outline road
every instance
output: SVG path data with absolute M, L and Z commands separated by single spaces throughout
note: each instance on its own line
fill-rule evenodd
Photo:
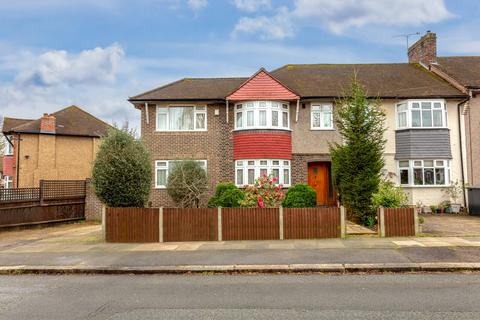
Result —
M 480 274 L 391 274 L 386 275 L 232 275 L 132 276 L 99 276 L 85 275 L 49 276 L 21 275 L 0 277 L 0 319 L 112 319 L 116 320 L 133 319 L 348 319 L 480 319 Z

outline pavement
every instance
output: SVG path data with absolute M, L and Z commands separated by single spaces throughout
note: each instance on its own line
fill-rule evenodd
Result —
M 104 243 L 101 238 L 101 226 L 93 224 L 69 224 L 39 229 L 5 232 L 0 232 L 0 273 L 7 274 L 16 273 L 162 273 L 213 272 L 338 272 L 343 273 L 363 271 L 441 271 L 460 270 L 480 271 L 480 236 L 460 237 L 434 237 L 425 235 L 411 238 L 379 238 L 375 236 L 350 236 L 345 239 L 248 241 L 145 243 Z
M 263 275 L 255 274 L 228 276 L 178 275 L 47 275 L 0 276 L 0 320 L 24 320 L 47 319 L 51 320 L 104 319 L 114 320 L 137 319 L 147 320 L 162 319 L 225 319 L 229 320 L 248 319 L 307 319 L 334 320 L 351 319 L 368 320 L 373 319 L 446 320 L 479 319 L 480 275 L 476 274 L 359 274 L 351 275 L 275 274 Z

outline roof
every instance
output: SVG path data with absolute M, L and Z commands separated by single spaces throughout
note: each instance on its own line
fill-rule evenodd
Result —
M 130 98 L 129 101 L 160 100 L 223 100 L 226 96 L 232 92 L 249 78 L 244 77 L 242 78 L 185 78 L 138 95 Z
M 33 121 L 32 119 L 20 119 L 16 118 L 4 117 L 3 121 L 3 125 L 2 132 L 10 132 L 12 128 L 13 128 L 20 125 Z
M 276 79 L 263 68 L 262 68 L 257 72 L 227 97 L 228 100 L 258 100 L 262 99 L 287 100 L 295 100 L 299 99 L 299 96 Z
M 466 87 L 473 88 L 480 88 L 480 56 L 464 56 L 460 57 L 437 57 L 438 68 L 456 80 L 461 84 Z
M 464 97 L 464 94 L 439 77 L 433 74 L 418 64 L 398 63 L 391 63 L 387 64 L 309 64 L 287 65 L 271 72 L 276 78 L 303 97 L 341 97 L 348 88 L 355 74 L 358 80 L 365 88 L 369 96 L 377 96 L 383 98 L 413 98 L 452 97 Z
M 79 136 L 98 137 L 106 135 L 111 126 L 80 108 L 76 106 L 70 106 L 51 114 L 56 117 L 56 129 L 55 134 L 58 135 Z M 12 120 L 22 120 L 22 119 L 5 118 L 3 130 L 4 133 L 9 133 L 13 132 L 18 133 L 40 133 L 40 127 L 41 119 L 31 120 L 23 120 L 25 122 L 13 127 L 6 127 L 5 124 Z

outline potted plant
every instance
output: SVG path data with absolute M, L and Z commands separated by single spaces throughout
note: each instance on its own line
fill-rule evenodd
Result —
M 430 205 L 430 209 L 432 214 L 437 213 L 437 206 L 435 205 Z
M 436 212 L 441 214 L 444 213 L 445 207 L 443 202 L 441 203 L 437 206 L 437 210 Z
M 450 205 L 450 209 L 451 213 L 459 213 L 461 208 L 461 204 L 458 204 L 457 201 L 462 195 L 464 186 L 457 179 L 456 181 L 452 183 L 449 187 L 446 187 L 442 189 L 443 191 L 452 201 Z
M 417 213 L 420 214 L 423 212 L 422 207 L 423 205 L 421 201 L 418 201 L 415 206 Z

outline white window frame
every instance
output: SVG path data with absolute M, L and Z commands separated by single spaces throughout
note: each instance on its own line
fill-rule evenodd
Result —
M 199 132 L 207 131 L 208 119 L 207 105 L 199 105 L 177 104 L 172 104 L 170 105 L 156 105 L 156 115 L 155 119 L 156 129 L 157 132 L 194 132 L 201 131 Z M 194 113 L 193 120 L 194 130 L 188 130 L 190 129 L 185 130 L 171 129 L 170 126 L 170 113 L 169 111 L 171 107 L 185 107 L 194 108 Z M 198 114 L 204 114 L 205 120 L 205 128 L 197 128 L 196 118 Z M 159 128 L 159 123 L 158 118 L 159 114 L 166 114 L 166 122 L 167 128 L 163 129 Z
M 168 177 L 171 167 L 170 169 L 171 164 L 176 162 L 183 161 L 189 161 L 187 160 L 155 160 L 155 189 L 165 189 L 167 185 L 161 185 L 157 184 L 157 179 L 158 171 L 161 170 L 165 170 L 166 172 L 166 181 L 168 181 Z M 207 160 L 194 160 L 192 161 L 200 162 L 202 163 L 205 170 L 207 173 Z M 165 165 L 158 165 L 161 163 L 165 163 Z
M 397 185 L 404 187 L 417 187 L 421 188 L 425 187 L 429 188 L 442 187 L 450 186 L 452 181 L 451 172 L 451 160 L 445 159 L 404 159 L 397 161 Z M 425 168 L 434 168 L 434 184 L 425 184 L 425 180 L 424 171 Z M 445 184 L 436 184 L 436 178 L 435 169 L 443 167 L 445 176 Z M 414 168 L 422 168 L 423 180 L 424 185 L 415 184 L 414 179 Z M 401 184 L 401 174 L 400 170 L 404 170 L 408 168 L 408 174 L 409 184 Z M 433 161 L 433 167 L 425 167 L 424 161 Z M 409 167 L 400 167 L 400 162 L 409 161 Z M 443 166 L 437 164 L 439 161 L 443 161 Z M 421 166 L 415 165 L 415 162 L 421 162 Z
M 4 137 L 5 143 L 4 155 L 8 156 L 13 154 L 14 153 L 13 146 L 9 141 L 12 141 L 13 143 L 12 136 L 6 136 Z
M 4 179 L 4 187 L 5 189 L 9 189 L 13 188 L 13 177 L 11 176 L 4 176 L 3 181 Z
M 424 99 L 422 100 L 405 100 L 400 102 L 396 104 L 395 109 L 395 121 L 397 130 L 410 129 L 437 129 L 448 128 L 448 110 L 446 101 L 443 99 Z M 421 124 L 421 126 L 415 127 L 413 125 L 413 118 L 412 113 L 414 110 L 418 110 L 413 107 L 413 104 L 419 104 L 420 118 L 422 123 L 423 120 L 422 109 L 422 103 L 431 103 L 432 126 L 426 127 Z M 442 126 L 434 126 L 433 111 L 435 107 L 435 103 L 440 103 L 442 112 Z M 402 104 L 406 104 L 407 108 L 406 113 L 406 126 L 399 126 L 399 113 L 398 109 Z
M 333 121 L 333 104 L 331 103 L 312 103 L 310 106 L 310 122 L 311 126 L 310 129 L 313 130 L 334 130 Z M 330 126 L 326 127 L 325 125 L 324 127 L 324 117 L 326 116 L 326 112 L 322 110 L 314 110 L 314 107 L 320 107 L 318 108 L 322 109 L 325 107 L 330 107 Z M 318 127 L 314 126 L 314 116 L 313 116 L 315 112 L 321 113 L 320 114 L 320 126 Z
M 235 161 L 235 183 L 238 187 L 242 187 L 254 184 L 252 183 L 249 184 L 248 177 L 248 169 L 254 169 L 254 180 L 261 177 L 261 170 L 267 170 L 267 175 L 271 175 L 274 169 L 279 169 L 279 175 L 277 183 L 285 187 L 291 186 L 291 161 L 287 159 L 240 159 Z M 238 170 L 242 170 L 243 183 L 238 183 Z M 288 183 L 285 183 L 284 174 L 284 170 L 288 170 Z M 255 164 L 248 164 L 253 161 Z M 278 160 L 278 164 L 274 163 Z
M 234 107 L 235 121 L 235 130 L 269 129 L 290 130 L 290 103 L 283 101 L 257 100 L 259 101 L 243 101 L 236 103 Z M 260 125 L 260 112 L 266 112 L 266 125 Z M 272 115 L 274 111 L 278 113 L 277 125 L 274 127 L 272 120 Z M 253 113 L 253 123 L 249 124 L 248 115 Z M 287 127 L 283 126 L 284 118 L 284 111 L 286 114 Z M 238 124 L 239 113 L 241 114 L 242 124 L 240 127 Z

